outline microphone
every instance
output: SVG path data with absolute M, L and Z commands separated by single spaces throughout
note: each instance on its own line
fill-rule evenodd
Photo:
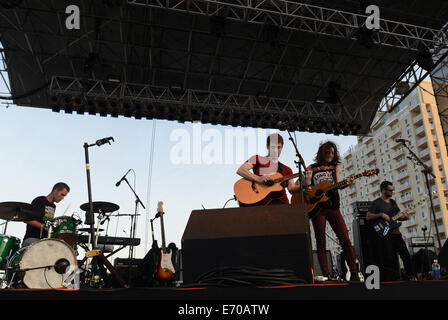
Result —
M 107 143 L 111 145 L 110 140 L 114 141 L 113 137 L 107 137 L 109 138 L 104 138 L 96 141 L 96 145 L 99 146 L 100 146 Z
M 125 178 L 129 173 L 132 169 L 129 169 L 123 177 L 116 183 L 116 187 L 118 187 Z
M 409 140 L 405 139 L 395 139 L 396 142 L 401 142 L 402 143 L 409 142 Z

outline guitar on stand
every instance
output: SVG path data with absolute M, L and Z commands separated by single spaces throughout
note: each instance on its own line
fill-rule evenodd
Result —
M 163 217 L 164 213 L 163 208 L 163 202 L 159 200 L 158 205 L 157 212 L 158 216 L 159 214 L 161 225 L 162 247 L 159 253 L 159 258 L 157 270 L 157 279 L 165 281 L 169 281 L 174 279 L 175 269 L 172 262 L 172 251 L 168 252 L 166 245 L 165 237 L 164 222 Z

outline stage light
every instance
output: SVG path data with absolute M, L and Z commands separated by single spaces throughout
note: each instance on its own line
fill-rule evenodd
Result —
M 96 110 L 95 101 L 93 100 L 89 100 L 88 102 L 87 100 L 87 104 L 88 114 L 91 115 L 96 115 Z
M 192 107 L 191 112 L 191 116 L 192 122 L 202 121 L 201 120 L 201 114 L 200 110 L 196 107 Z
M 365 26 L 359 28 L 355 35 L 357 42 L 361 45 L 365 47 L 370 49 L 371 48 L 374 46 L 374 41 L 373 32 L 375 31 L 366 28 Z
M 98 104 L 98 108 L 100 117 L 107 117 L 108 112 L 107 107 L 107 105 L 105 101 L 100 101 Z
M 124 0 L 103 0 L 103 4 L 107 6 L 109 8 L 117 8 L 123 6 L 123 4 Z
M 225 27 L 227 22 L 225 17 L 221 16 L 217 16 L 215 15 L 210 17 L 210 32 L 218 37 L 222 37 L 226 35 Z
M 272 46 L 276 46 L 278 44 L 279 34 L 280 28 L 279 27 L 275 25 L 268 24 L 263 26 L 263 40 L 268 43 Z
M 130 103 L 125 103 L 123 106 L 123 116 L 127 118 L 130 118 L 132 116 L 132 112 L 131 111 L 132 107 Z
M 410 84 L 407 82 L 403 82 L 403 81 L 399 83 L 398 82 L 397 87 L 395 93 L 395 94 L 400 95 L 405 95 L 409 92 L 410 88 Z
M 432 70 L 434 66 L 434 63 L 432 55 L 427 49 L 423 49 L 425 50 L 420 50 L 416 57 L 416 61 L 419 67 L 423 69 L 428 72 Z

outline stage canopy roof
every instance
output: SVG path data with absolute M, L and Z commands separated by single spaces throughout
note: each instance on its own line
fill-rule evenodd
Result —
M 205 123 L 345 134 L 366 134 L 376 113 L 387 95 L 394 95 L 405 73 L 413 69 L 417 61 L 427 69 L 431 68 L 431 55 L 441 44 L 440 31 L 448 19 L 448 0 L 379 0 L 375 1 L 337 0 L 303 0 L 299 1 L 269 0 L 84 0 L 29 0 L 0 0 L 0 39 L 10 82 L 10 92 L 15 104 L 71 113 L 184 121 L 201 121 Z M 370 30 L 366 24 L 368 5 L 377 5 L 380 11 L 380 30 Z M 68 5 L 76 5 L 80 10 L 80 29 L 67 30 L 66 19 L 71 15 L 65 11 Z

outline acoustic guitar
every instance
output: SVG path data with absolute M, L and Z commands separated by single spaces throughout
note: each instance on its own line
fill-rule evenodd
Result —
M 264 183 L 259 183 L 242 178 L 234 184 L 234 193 L 238 201 L 240 206 L 255 205 L 265 205 L 274 199 L 281 198 L 283 188 L 282 184 L 286 182 L 299 176 L 299 173 L 294 174 L 285 176 L 278 172 L 271 175 L 271 179 Z
M 174 279 L 175 269 L 172 262 L 172 251 L 168 252 L 166 247 L 165 234 L 163 216 L 164 215 L 163 208 L 163 201 L 159 201 L 157 211 L 160 217 L 161 227 L 162 243 L 162 247 L 159 253 L 159 258 L 157 272 L 157 276 L 159 280 L 168 281 Z
M 307 205 L 308 210 L 308 214 L 310 218 L 314 216 L 319 210 L 322 204 L 328 201 L 327 192 L 335 189 L 339 189 L 347 186 L 347 178 L 338 183 L 332 184 L 328 181 L 324 181 L 315 186 L 310 186 L 312 190 L 308 190 L 304 192 L 304 198 Z M 371 169 L 373 170 L 368 170 L 350 177 L 352 177 L 354 180 L 363 176 L 370 176 L 375 175 L 379 173 L 379 169 Z M 300 195 L 301 194 L 297 193 L 292 196 L 291 201 L 292 204 L 300 203 Z

